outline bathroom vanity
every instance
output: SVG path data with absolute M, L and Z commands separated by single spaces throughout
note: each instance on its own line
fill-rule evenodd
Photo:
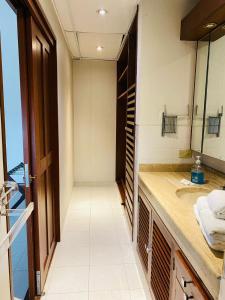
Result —
M 211 250 L 205 240 L 195 217 L 193 207 L 198 197 L 207 194 L 224 183 L 224 178 L 214 173 L 207 172 L 206 176 L 208 183 L 201 186 L 194 186 L 187 187 L 181 184 L 182 178 L 190 179 L 190 172 L 141 172 L 139 175 L 139 207 L 138 230 L 137 248 L 150 289 L 156 300 L 165 299 L 177 300 L 186 299 L 194 299 L 198 300 L 207 299 L 218 299 L 220 287 L 220 279 L 223 273 L 223 253 Z

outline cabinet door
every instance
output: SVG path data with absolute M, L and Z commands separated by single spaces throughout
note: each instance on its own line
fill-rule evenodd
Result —
M 173 267 L 173 248 L 172 243 L 169 236 L 167 232 L 164 228 L 162 223 L 154 215 L 153 219 L 152 230 L 152 250 L 151 261 L 150 280 L 150 284 L 156 300 L 167 300 L 171 299 L 173 276 L 172 277 Z
M 138 241 L 137 239 L 138 249 L 139 255 L 142 261 L 146 274 L 148 273 L 149 254 L 150 250 L 149 243 L 149 236 L 150 216 L 150 212 L 144 202 L 141 196 L 139 194 L 139 208 L 138 227 Z

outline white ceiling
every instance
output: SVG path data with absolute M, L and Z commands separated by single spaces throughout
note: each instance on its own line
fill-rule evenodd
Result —
M 105 60 L 116 60 L 119 54 L 123 37 L 128 31 L 130 25 L 135 14 L 137 5 L 140 0 L 53 0 L 61 25 L 65 33 L 68 44 L 73 57 L 76 58 L 104 59 Z M 96 11 L 101 8 L 107 9 L 108 13 L 104 16 L 99 16 Z M 103 51 L 99 53 L 96 49 L 98 45 L 103 47 Z

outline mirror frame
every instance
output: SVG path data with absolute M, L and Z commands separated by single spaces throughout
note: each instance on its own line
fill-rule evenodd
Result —
M 207 41 L 209 42 L 209 46 L 206 73 L 205 91 L 204 104 L 203 120 L 202 129 L 201 152 L 196 151 L 192 149 L 193 156 L 195 156 L 199 155 L 202 157 L 202 161 L 203 165 L 216 170 L 220 172 L 225 173 L 225 161 L 219 159 L 214 157 L 212 157 L 203 153 L 204 137 L 205 129 L 206 117 L 205 119 L 206 113 L 207 100 L 208 84 L 209 67 L 210 55 L 210 51 L 211 41 L 214 41 L 220 38 L 225 35 L 225 23 L 221 24 L 223 25 L 220 25 L 197 42 L 196 51 L 196 61 L 195 66 L 194 85 L 193 98 L 192 109 L 192 117 L 191 124 L 192 122 L 191 131 L 191 135 L 190 146 L 192 147 L 193 124 L 194 111 L 195 99 L 196 78 L 198 53 L 198 43 L 201 41 Z

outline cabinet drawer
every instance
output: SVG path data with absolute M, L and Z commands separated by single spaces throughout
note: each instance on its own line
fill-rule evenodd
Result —
M 186 260 L 180 251 L 176 251 L 175 257 L 176 273 L 176 277 L 184 293 L 183 292 L 184 297 L 179 299 L 180 298 L 176 298 L 176 300 L 190 299 L 201 300 L 207 300 L 212 299 L 207 293 L 201 285 L 199 280 Z

